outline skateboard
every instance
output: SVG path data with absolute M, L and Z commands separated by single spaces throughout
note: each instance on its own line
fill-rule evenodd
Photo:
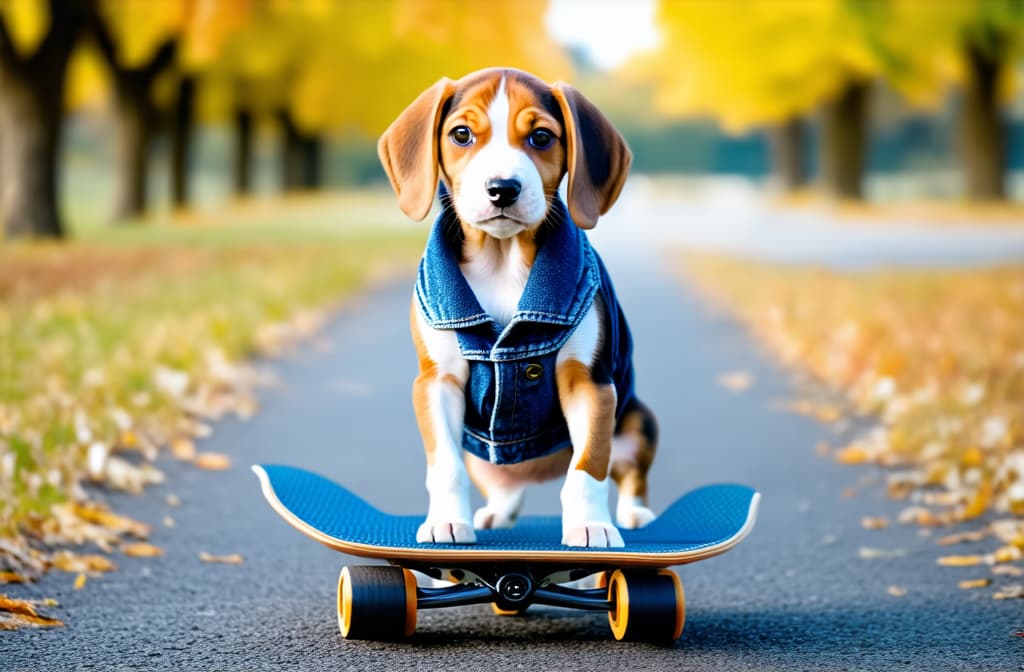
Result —
M 337 591 L 337 616 L 342 637 L 349 639 L 395 639 L 414 634 L 418 610 L 487 603 L 500 615 L 520 614 L 533 604 L 606 612 L 615 640 L 669 641 L 680 637 L 685 619 L 684 593 L 679 577 L 668 567 L 696 562 L 724 553 L 740 543 L 754 527 L 760 494 L 742 485 L 707 485 L 677 498 L 655 521 L 638 530 L 621 530 L 625 548 L 580 548 L 561 545 L 561 519 L 557 516 L 523 516 L 512 529 L 478 530 L 476 544 L 425 544 L 414 541 L 422 516 L 392 515 L 379 510 L 340 485 L 309 471 L 281 465 L 254 465 L 263 492 L 271 507 L 291 526 L 327 547 L 351 555 L 388 561 L 391 565 L 353 565 L 342 568 Z M 438 587 L 418 586 L 414 571 L 445 583 Z M 583 588 L 572 585 L 592 576 L 597 587 Z

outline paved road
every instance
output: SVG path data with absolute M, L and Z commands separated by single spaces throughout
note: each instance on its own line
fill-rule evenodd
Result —
M 617 228 L 619 235 L 631 236 L 638 223 L 646 237 L 693 248 L 714 250 L 780 262 L 821 264 L 844 269 L 860 270 L 878 267 L 951 267 L 980 266 L 1024 260 L 1024 222 L 982 225 L 968 222 L 937 227 L 924 225 L 913 220 L 859 225 L 852 219 L 837 221 L 812 210 L 781 210 L 765 206 L 765 196 L 747 181 L 723 179 L 707 182 L 700 194 L 673 196 L 672 188 L 658 187 L 639 177 L 626 190 L 613 216 L 629 221 L 629 226 Z
M 708 670 L 1024 669 L 1024 613 L 1019 602 L 993 602 L 990 591 L 959 591 L 955 581 L 985 574 L 984 570 L 937 568 L 935 544 L 910 527 L 866 532 L 858 526 L 862 515 L 894 515 L 899 506 L 885 500 L 871 470 L 841 467 L 814 454 L 815 442 L 829 438 L 829 429 L 810 420 L 776 411 L 774 402 L 798 395 L 799 382 L 767 361 L 731 320 L 698 302 L 639 237 L 609 232 L 602 248 L 635 331 L 640 395 L 660 414 L 664 440 L 653 478 L 653 505 L 661 508 L 683 490 L 714 480 L 755 484 L 764 494 L 762 516 L 750 539 L 727 555 L 680 569 L 687 590 L 688 622 L 683 638 L 671 647 L 611 642 L 605 616 L 536 607 L 527 618 L 499 619 L 485 606 L 422 613 L 417 636 L 402 644 L 344 642 L 336 632 L 333 589 L 343 558 L 294 532 L 266 506 L 247 464 L 264 461 L 284 462 L 317 470 L 345 483 L 381 507 L 404 514 L 424 510 L 423 465 L 409 402 L 409 389 L 415 361 L 405 330 L 409 283 L 380 290 L 347 308 L 325 332 L 333 347 L 277 364 L 283 385 L 262 395 L 263 411 L 249 422 L 225 421 L 202 448 L 232 454 L 235 467 L 221 474 L 164 462 L 170 481 L 144 497 L 110 496 L 116 508 L 155 525 L 153 542 L 168 549 L 165 559 L 118 559 L 121 571 L 91 580 L 83 591 L 71 591 L 72 576 L 54 573 L 37 585 L 8 592 L 59 598 L 67 629 L 0 634 L 0 669 L 53 671 L 82 669 L 225 670 L 681 669 Z M 715 385 L 717 375 L 737 368 L 754 373 L 756 384 L 738 396 Z M 557 488 L 553 486 L 530 493 L 526 512 L 557 512 Z M 207 565 L 196 560 L 198 551 L 244 554 L 244 566 Z M 905 556 L 886 560 L 859 560 L 859 547 L 900 550 Z M 167 508 L 163 498 L 172 491 L 183 500 L 181 508 Z M 890 584 L 905 588 L 905 598 L 887 595 Z M 178 522 L 172 530 L 160 526 L 166 514 Z M 848 486 L 858 489 L 856 498 L 840 496 Z

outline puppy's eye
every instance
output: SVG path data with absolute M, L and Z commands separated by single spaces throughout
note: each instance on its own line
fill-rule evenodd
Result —
M 531 132 L 528 138 L 528 141 L 531 146 L 537 149 L 545 149 L 551 145 L 554 140 L 554 136 L 552 132 L 542 128 L 537 128 Z
M 466 126 L 457 126 L 450 131 L 449 136 L 453 143 L 460 146 L 468 146 L 472 144 L 475 138 L 471 130 Z

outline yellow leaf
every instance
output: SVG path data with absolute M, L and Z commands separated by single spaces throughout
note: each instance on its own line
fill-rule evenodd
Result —
M 966 555 L 962 556 L 945 556 L 938 558 L 937 563 L 942 566 L 956 567 L 975 566 L 984 563 L 984 556 L 980 555 Z
M 960 516 L 961 520 L 971 520 L 985 513 L 991 503 L 993 492 L 992 482 L 988 479 L 984 479 L 979 487 L 970 503 L 965 507 Z
M 67 572 L 108 572 L 116 570 L 116 566 L 110 559 L 105 556 L 94 554 L 80 555 L 67 551 L 60 551 L 51 558 L 52 567 Z
M 968 448 L 961 457 L 961 463 L 965 468 L 978 467 L 982 465 L 984 460 L 984 456 L 981 450 L 977 447 L 971 446 L 973 447 Z
M 10 571 L 0 571 L 0 584 L 9 584 L 24 583 L 28 581 L 27 577 L 16 572 Z
M 171 451 L 175 458 L 185 461 L 190 461 L 195 459 L 197 453 L 195 445 L 191 438 L 180 436 L 172 440 L 170 445 Z
M 836 459 L 839 463 L 848 465 L 861 464 L 868 461 L 869 457 L 866 451 L 860 446 L 856 444 L 852 444 L 838 451 L 836 455 Z
M 122 553 L 131 557 L 156 557 L 163 556 L 165 553 L 163 549 L 154 545 L 144 542 L 138 542 L 121 546 Z
M 202 562 L 220 564 L 231 564 L 240 565 L 244 563 L 244 557 L 237 553 L 234 553 L 226 555 L 214 555 L 202 550 L 199 554 L 199 558 Z
M 230 457 L 222 453 L 210 452 L 203 452 L 196 455 L 193 464 L 201 469 L 212 470 L 225 470 L 231 467 L 231 461 Z
M 151 530 L 150 526 L 127 517 L 118 515 L 106 510 L 95 504 L 80 504 L 76 503 L 72 505 L 72 510 L 75 515 L 83 520 L 109 529 L 116 532 L 126 534 L 140 538 L 144 538 L 148 536 Z
M 992 579 L 988 578 L 978 578 L 980 579 L 964 580 L 958 583 L 959 588 L 967 590 L 987 587 L 992 584 Z
M 864 529 L 871 530 L 883 529 L 887 527 L 889 523 L 888 519 L 884 517 L 862 517 L 861 524 Z
M 73 586 L 73 590 L 80 590 L 84 588 L 86 584 L 87 580 L 87 574 L 81 573 L 77 575 L 77 576 Z

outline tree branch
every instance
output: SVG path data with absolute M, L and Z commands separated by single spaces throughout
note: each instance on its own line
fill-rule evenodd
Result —
M 178 41 L 174 37 L 166 41 L 157 49 L 149 63 L 144 67 L 145 79 L 150 81 L 157 76 L 162 71 L 174 63 L 177 53 Z
M 97 3 L 89 2 L 87 12 L 87 24 L 100 52 L 112 71 L 116 74 L 120 69 L 117 59 L 117 50 L 113 39 L 100 13 Z

